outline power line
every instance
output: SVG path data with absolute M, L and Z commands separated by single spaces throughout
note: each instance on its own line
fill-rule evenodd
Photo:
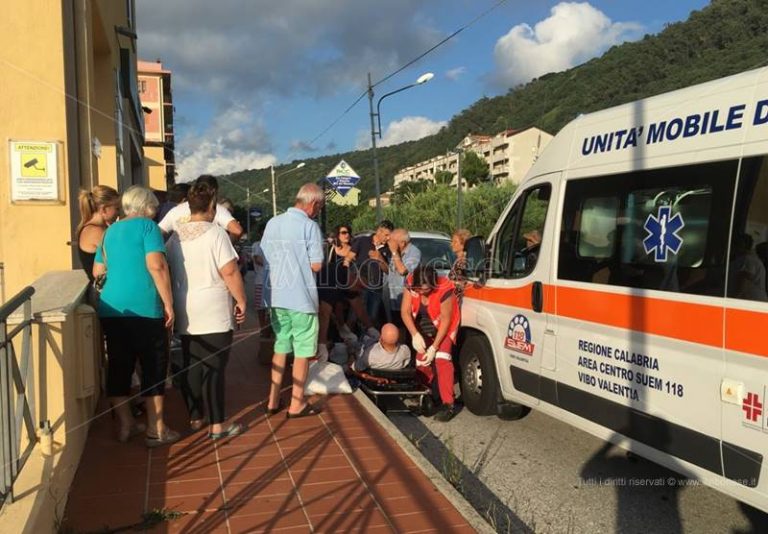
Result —
M 439 42 L 427 50 L 372 85 L 374 87 L 390 79 L 407 68 L 411 66 L 438 48 L 452 39 L 466 29 L 472 26 L 509 0 L 498 0 L 495 4 L 459 28 Z M 334 120 L 308 143 L 311 146 L 331 129 L 359 103 L 367 94 L 367 89 Z

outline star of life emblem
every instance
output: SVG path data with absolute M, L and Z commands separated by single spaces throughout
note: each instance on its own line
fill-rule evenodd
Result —
M 654 260 L 657 262 L 666 262 L 668 259 L 668 252 L 677 255 L 684 241 L 677 233 L 685 226 L 682 215 L 679 213 L 672 214 L 671 206 L 660 206 L 658 210 L 658 217 L 650 213 L 644 224 L 644 228 L 648 234 L 643 241 L 643 244 L 646 254 L 654 253 Z

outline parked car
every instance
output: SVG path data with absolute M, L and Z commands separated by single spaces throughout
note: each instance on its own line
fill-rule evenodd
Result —
M 451 248 L 451 238 L 446 234 L 435 232 L 409 232 L 411 237 L 411 241 L 421 252 L 422 257 L 420 262 L 424 265 L 430 265 L 434 267 L 440 275 L 447 275 L 451 268 L 455 260 L 455 254 Z
M 441 276 L 447 275 L 455 259 L 455 254 L 451 248 L 451 239 L 449 235 L 439 232 L 408 231 L 411 237 L 411 242 L 421 251 L 421 264 L 433 266 Z M 366 231 L 355 234 L 355 238 L 371 235 L 371 231 Z

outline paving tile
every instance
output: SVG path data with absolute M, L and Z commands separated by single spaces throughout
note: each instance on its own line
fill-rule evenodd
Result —
M 463 527 L 467 523 L 459 517 L 458 519 L 449 517 L 443 514 L 436 514 L 428 512 L 419 512 L 415 513 L 402 514 L 395 516 L 389 516 L 389 519 L 398 532 L 406 533 L 431 532 L 433 531 L 443 533 L 452 532 L 456 528 Z
M 122 528 L 141 523 L 144 510 L 144 493 L 132 495 L 119 495 L 84 498 L 72 498 L 68 501 L 63 522 L 75 532 L 91 532 Z
M 85 466 L 78 471 L 70 489 L 70 497 L 92 497 L 131 493 L 144 493 L 146 486 L 147 468 L 141 465 L 135 466 L 118 465 L 109 467 L 109 476 L 104 476 L 104 470 L 89 469 Z
M 424 503 L 409 496 L 396 497 L 385 499 L 378 499 L 378 504 L 387 516 L 392 517 L 405 514 L 420 513 L 425 511 Z M 429 509 L 430 513 L 440 512 L 440 513 L 453 511 L 453 508 L 447 500 L 441 504 Z
M 362 511 L 352 511 L 345 513 L 336 513 L 320 515 L 315 517 L 309 516 L 314 528 L 319 531 L 332 532 L 346 532 L 352 529 L 357 529 L 366 533 L 371 527 L 387 527 L 389 524 L 384 515 L 377 508 L 370 508 Z
M 290 480 L 290 476 L 281 461 L 280 463 L 269 467 L 253 467 L 247 464 L 246 467 L 233 470 L 222 470 L 221 475 L 224 484 L 235 484 L 250 483 L 267 480 L 276 480 L 281 479 Z
M 212 479 L 219 480 L 219 469 L 216 461 L 206 461 L 198 464 L 194 463 L 189 465 L 181 465 L 169 467 L 164 465 L 154 466 L 150 469 L 149 483 L 152 484 L 189 481 L 194 480 Z
M 204 534 L 219 534 L 228 533 L 227 519 L 224 511 L 217 512 L 204 512 L 186 513 L 177 518 L 170 519 L 144 531 L 147 534 L 195 533 Z
M 288 511 L 279 510 L 272 513 L 262 513 L 252 514 L 242 511 L 235 512 L 229 514 L 229 518 L 230 526 L 233 532 L 272 532 L 281 529 L 302 527 L 308 530 L 310 526 L 304 512 L 299 508 Z
M 212 494 L 220 490 L 221 486 L 220 480 L 217 476 L 216 478 L 209 478 L 193 480 L 173 481 L 169 481 L 159 484 L 149 484 L 149 498 L 151 499 L 156 496 L 161 495 L 172 497 L 192 495 L 207 495 Z
M 349 463 L 340 450 L 331 449 L 320 454 L 312 455 L 308 455 L 301 457 L 292 457 L 287 460 L 288 468 L 293 471 L 335 469 L 349 467 Z
M 180 495 L 176 494 L 172 496 L 167 494 L 162 489 L 151 489 L 148 501 L 148 510 L 157 509 L 166 509 L 184 512 L 209 511 L 216 511 L 222 508 L 224 504 L 223 496 L 219 488 L 208 493 Z
M 219 459 L 218 463 L 223 471 L 232 471 L 246 467 L 251 468 L 272 468 L 277 467 L 284 470 L 283 460 L 279 450 L 275 449 L 274 452 L 264 453 L 256 453 L 241 451 L 219 451 Z
M 357 512 L 374 509 L 377 509 L 377 505 L 368 492 L 361 488 L 351 488 L 347 491 L 340 492 L 329 495 L 321 495 L 309 496 L 304 492 L 300 492 L 302 496 L 302 503 L 307 513 L 311 518 L 320 517 L 329 514 L 343 514 Z
M 277 513 L 289 512 L 302 509 L 295 493 L 291 493 L 283 495 L 258 495 L 247 499 L 227 500 L 226 508 L 230 516 L 239 515 L 253 515 L 264 514 L 273 515 Z
M 296 482 L 297 486 L 302 487 L 306 485 L 320 483 L 329 483 L 355 481 L 359 480 L 357 473 L 350 467 L 343 466 L 333 469 L 313 470 L 315 469 L 299 470 L 291 468 L 290 471 Z
M 258 496 L 281 495 L 288 495 L 294 493 L 294 487 L 292 481 L 288 478 L 280 479 L 265 479 L 242 483 L 225 483 L 224 489 L 227 502 L 238 502 Z

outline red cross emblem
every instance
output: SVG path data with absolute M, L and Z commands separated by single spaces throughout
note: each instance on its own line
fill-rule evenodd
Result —
M 762 415 L 762 411 L 763 405 L 760 401 L 758 394 L 750 392 L 744 400 L 742 408 L 746 415 L 747 420 L 754 422 Z

